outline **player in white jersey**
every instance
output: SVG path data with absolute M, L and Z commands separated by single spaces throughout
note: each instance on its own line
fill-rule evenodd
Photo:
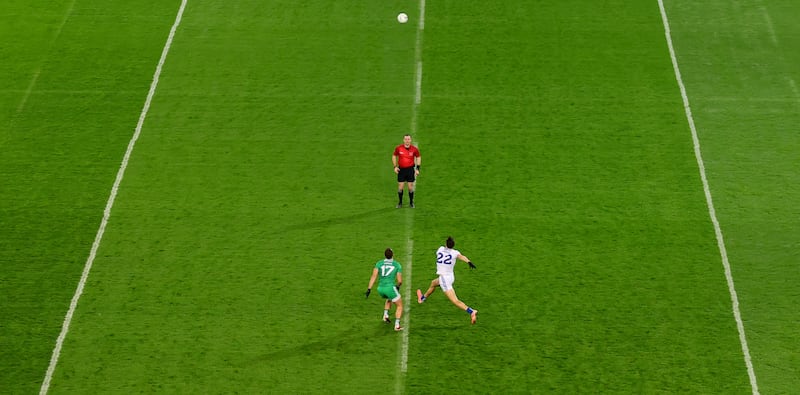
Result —
M 452 303 L 461 309 L 466 311 L 470 315 L 472 325 L 476 322 L 478 312 L 459 300 L 453 287 L 454 279 L 454 273 L 453 269 L 457 260 L 461 260 L 468 263 L 471 269 L 477 268 L 471 261 L 471 260 L 453 248 L 455 243 L 452 237 L 448 237 L 444 246 L 440 246 L 437 252 L 437 278 L 431 281 L 430 288 L 423 294 L 419 288 L 417 291 L 418 303 L 423 303 L 439 286 Z

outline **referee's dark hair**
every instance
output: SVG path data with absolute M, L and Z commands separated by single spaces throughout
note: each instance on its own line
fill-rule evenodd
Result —
M 449 236 L 447 240 L 446 241 L 446 247 L 451 249 L 454 247 L 455 243 L 454 238 L 453 240 L 452 236 Z
M 386 259 L 392 259 L 393 255 L 393 250 L 391 248 L 387 248 L 385 251 L 385 255 Z

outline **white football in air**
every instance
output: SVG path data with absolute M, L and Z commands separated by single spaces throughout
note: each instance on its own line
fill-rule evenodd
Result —
M 397 18 L 398 22 L 402 24 L 407 22 L 408 21 L 408 17 L 407 14 L 403 13 L 399 13 L 397 16 Z

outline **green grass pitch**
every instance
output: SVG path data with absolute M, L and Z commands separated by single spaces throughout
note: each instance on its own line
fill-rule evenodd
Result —
M 188 0 L 161 74 L 48 389 L 50 393 L 745 393 L 753 392 L 722 261 L 657 1 L 388 1 Z M 0 393 L 36 393 L 41 387 L 62 325 L 98 231 L 109 194 L 138 121 L 160 56 L 182 1 L 6 0 L 0 7 L 0 349 Z M 792 393 L 800 386 L 800 314 L 798 233 L 800 92 L 798 3 L 786 0 L 680 2 L 664 2 L 736 291 L 751 362 L 760 394 Z M 380 297 L 363 298 L 372 266 L 390 246 L 406 270 L 407 329 L 399 334 L 382 322 Z M 407 291 L 426 288 L 435 275 L 434 252 L 450 234 L 479 269 L 455 268 L 458 296 L 480 312 L 475 326 L 438 291 L 422 306 Z M 411 132 L 424 158 L 414 209 L 397 209 L 391 152 Z M 421 54 L 421 103 L 415 103 L 416 54 Z M 409 23 L 396 23 L 400 11 L 409 13 Z M 418 32 L 422 3 L 426 24 Z

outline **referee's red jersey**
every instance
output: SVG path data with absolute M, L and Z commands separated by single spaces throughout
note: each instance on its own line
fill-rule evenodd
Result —
M 420 155 L 418 148 L 412 145 L 407 148 L 402 144 L 396 147 L 394 151 L 394 156 L 398 156 L 398 167 L 403 168 L 411 167 L 415 165 L 415 157 L 419 157 Z

